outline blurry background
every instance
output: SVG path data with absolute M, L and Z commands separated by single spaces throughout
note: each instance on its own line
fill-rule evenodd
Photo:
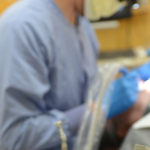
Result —
M 150 0 L 148 0 L 147 3 L 140 6 L 139 4 L 139 6 L 135 4 L 131 8 L 131 16 L 128 18 L 119 19 L 119 26 L 115 28 L 111 29 L 97 29 L 97 35 L 99 40 L 101 44 L 101 50 L 104 51 L 111 51 L 116 50 L 121 51 L 126 50 L 130 48 L 135 48 L 140 46 L 149 47 L 150 45 Z

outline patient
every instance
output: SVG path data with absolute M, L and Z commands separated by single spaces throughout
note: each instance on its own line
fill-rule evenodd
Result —
M 100 150 L 113 149 L 118 149 L 121 145 L 129 130 L 132 126 L 135 123 L 140 119 L 144 117 L 146 114 L 150 112 L 149 110 L 150 98 L 150 89 L 149 82 L 144 82 L 144 81 L 149 79 L 150 75 L 149 68 L 150 68 L 150 64 L 148 63 L 143 66 L 136 69 L 124 76 L 120 79 L 118 80 L 116 85 L 119 84 L 119 86 L 116 86 L 115 91 L 116 91 L 115 96 L 113 94 L 112 104 L 110 108 L 111 109 L 108 117 L 109 117 L 105 127 L 102 140 L 100 146 Z M 141 144 L 141 142 L 132 139 L 127 136 L 128 139 L 125 140 L 125 144 L 123 144 L 122 149 L 123 150 L 129 149 L 133 149 L 135 143 L 136 144 Z M 128 144 L 129 142 L 131 146 L 127 148 Z M 129 133 L 130 136 L 131 132 L 133 132 L 133 128 Z M 138 78 L 138 82 L 136 82 L 136 77 Z M 120 103 L 115 103 L 115 101 L 119 102 Z M 133 133 L 132 134 L 132 138 L 133 138 Z M 138 134 L 134 134 L 135 136 Z

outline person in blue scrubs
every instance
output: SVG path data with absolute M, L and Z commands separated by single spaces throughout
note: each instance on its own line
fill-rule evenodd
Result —
M 84 16 L 84 0 L 21 0 L 9 8 L 0 18 L 0 150 L 60 150 L 60 139 L 58 130 L 55 124 L 58 121 L 62 121 L 64 132 L 67 134 L 69 149 L 70 150 L 79 126 L 84 109 L 88 88 L 91 84 L 97 71 L 96 58 L 97 60 L 99 46 L 94 33 L 89 23 Z M 123 111 L 111 109 L 114 111 L 109 115 L 121 113 Z
M 91 83 L 97 70 L 96 61 L 99 47 L 94 33 L 88 21 L 83 16 L 83 0 L 21 0 L 9 8 L 0 18 L 0 150 L 56 150 L 60 149 L 60 141 L 58 129 L 54 124 L 58 121 L 64 121 L 63 128 L 68 138 L 68 143 L 70 146 L 77 131 L 84 108 L 87 90 Z

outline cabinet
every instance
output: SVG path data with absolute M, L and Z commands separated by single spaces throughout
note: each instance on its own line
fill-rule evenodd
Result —
M 119 20 L 120 25 L 119 27 L 114 29 L 110 29 L 96 30 L 96 32 L 98 39 L 101 44 L 101 51 L 105 51 L 105 52 L 109 51 L 118 50 L 124 50 L 141 46 L 146 47 L 150 47 L 150 0 L 148 0 L 148 4 L 142 7 L 138 10 L 134 11 L 133 12 L 134 15 L 130 18 L 126 19 L 123 19 Z

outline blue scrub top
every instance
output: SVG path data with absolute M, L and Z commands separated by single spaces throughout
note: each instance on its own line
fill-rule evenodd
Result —
M 55 126 L 56 121 L 60 120 L 64 121 L 64 130 L 68 137 L 69 141 L 71 141 L 71 132 L 69 129 L 69 122 L 64 112 L 67 111 L 84 103 L 86 99 L 86 92 L 97 70 L 96 63 L 96 59 L 98 52 L 98 44 L 95 35 L 88 22 L 85 18 L 79 15 L 78 18 L 78 25 L 74 26 L 69 23 L 52 0 L 21 0 L 6 11 L 0 20 L 0 143 L 0 149 L 15 150 L 52 150 L 59 149 L 60 141 L 58 130 Z

